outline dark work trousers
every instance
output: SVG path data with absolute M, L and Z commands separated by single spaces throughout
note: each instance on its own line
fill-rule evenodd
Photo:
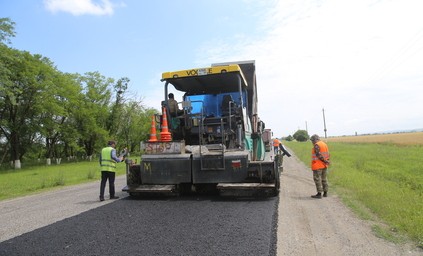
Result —
M 313 177 L 316 187 L 317 192 L 320 193 L 324 192 L 328 192 L 328 187 L 327 172 L 327 168 L 322 168 L 324 169 L 314 170 L 313 171 Z
M 100 198 L 104 198 L 105 187 L 106 185 L 107 180 L 109 180 L 109 191 L 110 197 L 114 197 L 115 195 L 115 184 L 114 186 L 115 178 L 115 172 L 103 171 L 101 173 L 101 179 L 100 194 Z

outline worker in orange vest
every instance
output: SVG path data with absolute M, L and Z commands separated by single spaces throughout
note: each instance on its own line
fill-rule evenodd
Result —
M 323 192 L 323 197 L 327 197 L 328 193 L 327 169 L 330 163 L 330 156 L 327 144 L 320 140 L 320 138 L 316 133 L 310 137 L 310 139 L 313 145 L 312 151 L 312 155 L 311 168 L 313 172 L 313 177 L 317 190 L 317 194 L 310 197 L 315 198 L 321 199 Z
M 277 154 L 280 146 L 281 144 L 281 143 L 276 137 L 274 140 L 273 138 L 274 153 Z

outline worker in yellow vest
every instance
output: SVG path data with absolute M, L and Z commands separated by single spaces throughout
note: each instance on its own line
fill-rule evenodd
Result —
M 312 154 L 311 168 L 313 172 L 313 177 L 317 190 L 317 194 L 310 197 L 315 198 L 321 199 L 323 193 L 323 197 L 327 197 L 328 193 L 327 167 L 329 166 L 330 162 L 330 156 L 328 146 L 324 142 L 320 140 L 320 138 L 316 133 L 310 137 L 311 142 L 313 143 Z
M 104 197 L 105 187 L 108 179 L 109 183 L 109 189 L 110 199 L 118 199 L 119 197 L 115 195 L 115 188 L 114 181 L 115 183 L 116 163 L 119 162 L 123 162 L 124 156 L 117 157 L 116 152 L 116 142 L 111 139 L 108 143 L 107 147 L 102 149 L 100 157 L 101 175 L 100 197 L 100 201 L 104 201 Z

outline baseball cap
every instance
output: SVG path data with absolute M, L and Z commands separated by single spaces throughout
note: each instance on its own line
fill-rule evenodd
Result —
M 311 136 L 310 139 L 312 141 L 316 141 L 320 140 L 320 139 L 319 135 L 315 134 Z

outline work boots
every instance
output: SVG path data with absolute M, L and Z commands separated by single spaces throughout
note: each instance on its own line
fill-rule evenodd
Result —
M 310 196 L 313 198 L 322 199 L 322 194 L 319 192 L 315 195 Z

